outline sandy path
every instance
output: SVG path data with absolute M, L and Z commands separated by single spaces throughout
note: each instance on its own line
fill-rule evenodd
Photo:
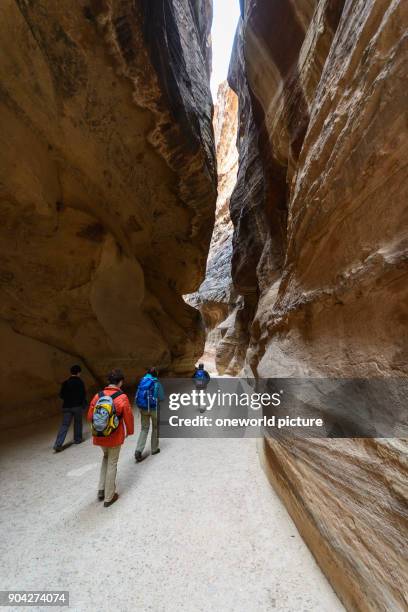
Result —
M 101 612 L 147 610 L 157 612 L 196 611 L 245 612 L 273 610 L 296 612 L 335 612 L 343 609 L 260 468 L 254 439 L 210 440 L 162 440 L 160 454 L 136 465 L 133 459 L 135 437 L 128 439 L 120 457 L 118 485 L 121 500 L 106 510 L 96 499 L 97 477 L 101 452 L 88 441 L 56 455 L 51 450 L 57 423 L 54 419 L 44 428 L 30 427 L 16 435 L 3 434 L 1 442 L 1 517 L 7 531 L 1 542 L 0 589 L 66 589 L 70 591 L 70 610 Z

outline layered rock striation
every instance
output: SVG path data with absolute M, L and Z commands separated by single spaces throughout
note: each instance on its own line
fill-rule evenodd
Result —
M 242 19 L 237 34 L 228 82 L 239 96 L 239 178 L 231 200 L 231 215 L 234 226 L 232 266 L 232 280 L 243 304 L 240 320 L 231 321 L 230 335 L 247 341 L 241 353 L 241 371 L 256 377 L 357 377 L 406 378 L 408 371 L 408 222 L 406 165 L 408 156 L 406 98 L 408 5 L 400 0 L 320 0 L 295 2 L 247 0 L 242 4 Z M 406 540 L 408 517 L 407 467 L 408 447 L 404 440 L 264 440 L 265 465 L 271 479 L 320 564 L 349 610 L 404 610 L 407 606 L 406 581 L 407 569 Z M 221 342 L 218 350 L 226 357 L 225 368 L 230 356 Z
M 39 416 L 54 405 L 58 385 L 72 361 L 83 364 L 88 383 L 99 383 L 111 366 L 123 367 L 129 382 L 151 363 L 176 374 L 189 370 L 202 349 L 204 339 L 195 310 L 185 304 L 181 295 L 196 290 L 202 281 L 212 230 L 216 197 L 216 165 L 212 120 L 212 101 L 209 87 L 211 2 L 207 0 L 194 7 L 188 0 L 151 2 L 147 0 L 90 0 L 86 2 L 6 0 L 1 9 L 0 111 L 2 125 L 0 155 L 0 206 L 2 212 L 0 282 L 2 286 L 0 318 L 2 353 L 1 374 L 7 412 L 1 415 L 8 425 Z

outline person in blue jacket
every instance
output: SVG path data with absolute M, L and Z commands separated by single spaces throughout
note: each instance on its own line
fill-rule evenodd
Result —
M 136 391 L 135 402 L 141 413 L 141 431 L 138 438 L 135 454 L 135 458 L 138 463 L 142 460 L 142 455 L 148 436 L 151 421 L 152 425 L 151 444 L 151 454 L 154 455 L 160 452 L 159 443 L 158 421 L 159 419 L 159 402 L 164 400 L 164 391 L 162 386 L 158 379 L 158 372 L 156 368 L 150 368 L 141 380 Z
M 194 383 L 197 390 L 205 390 L 210 382 L 210 374 L 206 371 L 203 363 L 200 363 L 195 369 L 193 376 Z M 205 412 L 205 407 L 201 405 L 200 409 L 200 413 Z
M 205 364 L 201 363 L 195 369 L 195 371 L 192 378 L 193 378 L 195 385 L 197 389 L 206 389 L 207 386 L 210 381 L 210 377 L 209 373 L 205 370 L 204 365 Z

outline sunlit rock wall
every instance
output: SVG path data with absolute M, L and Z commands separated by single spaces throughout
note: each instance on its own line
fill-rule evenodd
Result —
M 239 97 L 239 134 L 248 133 L 247 137 L 238 139 L 240 160 L 237 186 L 231 198 L 231 214 L 234 224 L 232 280 L 244 303 L 240 322 L 232 321 L 229 333 L 247 340 L 241 364 L 246 374 L 260 376 L 406 377 L 408 373 L 408 255 L 407 106 L 406 101 L 408 4 L 399 0 L 345 0 L 285 1 L 247 0 L 242 3 L 243 17 L 236 40 L 229 81 Z M 407 443 L 400 440 L 351 440 L 273 442 L 265 440 L 266 470 L 320 564 L 349 610 L 404 610 L 408 607 L 406 587 L 407 483 Z
M 203 279 L 213 223 L 216 195 L 216 168 L 209 83 L 212 2 L 128 0 L 51 1 L 6 0 L 2 3 L 0 75 L 1 146 L 0 151 L 0 204 L 2 217 L 0 278 L 2 297 L 0 304 L 2 357 L 0 374 L 6 408 L 1 417 L 8 425 L 29 420 L 56 408 L 56 390 L 73 362 L 82 363 L 88 384 L 99 384 L 111 366 L 123 367 L 128 382 L 133 382 L 146 366 L 155 364 L 167 372 L 187 372 L 201 353 L 204 341 L 196 311 L 183 302 L 181 295 L 196 290 Z
M 218 170 L 218 194 L 214 230 L 210 246 L 205 277 L 204 281 L 197 292 L 186 297 L 187 302 L 200 310 L 202 316 L 206 334 L 205 352 L 202 358 L 208 364 L 213 364 L 217 358 L 216 366 L 219 372 L 223 374 L 223 361 L 218 359 L 219 355 L 216 351 L 224 334 L 228 332 L 229 324 L 224 321 L 234 313 L 237 307 L 237 298 L 232 286 L 231 271 L 232 241 L 232 224 L 229 207 L 231 194 L 236 182 L 238 162 L 238 155 L 236 143 L 237 129 L 237 116 L 238 102 L 236 94 L 230 89 L 226 81 L 219 86 L 214 115 L 214 130 Z

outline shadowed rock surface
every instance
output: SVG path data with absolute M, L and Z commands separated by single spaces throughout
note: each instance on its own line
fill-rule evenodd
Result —
M 320 0 L 299 2 L 248 0 L 242 4 L 243 18 L 237 34 L 229 81 L 239 98 L 239 179 L 231 199 L 231 216 L 234 224 L 232 278 L 242 303 L 240 317 L 230 318 L 227 334 L 240 348 L 241 367 L 248 376 L 406 377 L 408 373 L 408 245 L 406 99 L 408 4 L 397 0 Z M 408 573 L 406 541 L 408 519 L 407 464 L 407 442 L 400 440 L 295 440 L 278 442 L 267 439 L 264 447 L 268 475 L 286 503 L 298 527 L 349 610 L 403 610 L 407 608 L 406 577 Z M 228 360 L 237 358 L 222 342 L 218 348 L 228 369 Z
M 194 5 L 187 0 L 160 1 L 98 0 L 79 2 L 7 0 L 3 3 L 0 31 L 2 54 L 0 62 L 1 166 L 0 204 L 2 213 L 0 281 L 2 286 L 1 315 L 2 379 L 8 411 L 2 417 L 9 425 L 41 415 L 55 405 L 56 390 L 69 365 L 78 361 L 85 366 L 87 383 L 99 381 L 112 366 L 123 367 L 129 382 L 151 363 L 176 374 L 190 370 L 205 341 L 194 309 L 185 304 L 181 295 L 196 290 L 202 281 L 213 224 L 216 193 L 216 173 L 209 74 L 210 67 L 209 36 L 212 8 L 210 0 Z

